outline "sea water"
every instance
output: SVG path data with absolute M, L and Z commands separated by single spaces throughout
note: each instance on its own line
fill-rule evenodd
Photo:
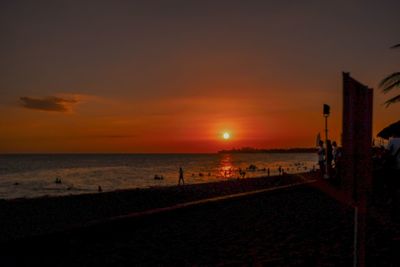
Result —
M 245 178 L 267 176 L 268 168 L 270 169 L 270 175 L 277 175 L 279 166 L 289 173 L 306 172 L 311 170 L 316 164 L 317 158 L 315 153 L 233 153 L 231 154 L 22 154 L 0 155 L 0 199 L 29 198 L 43 196 L 53 196 L 73 194 L 92 193 L 98 192 L 99 185 L 103 191 L 176 185 L 179 177 L 179 168 L 183 167 L 185 183 L 190 184 L 212 182 L 239 178 L 239 169 L 246 172 Z M 251 164 L 257 167 L 252 170 L 247 169 Z M 164 179 L 153 179 L 156 175 Z M 58 178 L 62 183 L 55 183 Z

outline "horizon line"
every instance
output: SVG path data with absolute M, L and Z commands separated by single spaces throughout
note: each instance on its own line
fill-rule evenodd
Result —
M 248 147 L 243 147 L 241 148 L 221 149 L 221 150 L 210 152 L 92 152 L 88 151 L 86 152 L 0 152 L 0 155 L 38 155 L 43 154 L 41 155 L 64 154 L 78 155 L 83 154 L 81 155 L 90 154 L 100 154 L 98 155 L 105 154 L 161 154 L 214 154 L 218 154 L 221 152 L 226 151 L 228 152 L 234 150 L 239 150 L 245 148 L 250 148 Z M 284 150 L 307 149 L 314 149 L 314 147 L 310 146 L 312 147 L 302 147 L 280 148 L 252 148 L 252 149 L 260 151 L 264 150 L 267 152 L 271 150 Z

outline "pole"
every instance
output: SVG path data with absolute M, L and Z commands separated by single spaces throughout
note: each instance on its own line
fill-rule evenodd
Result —
M 329 179 L 328 168 L 328 151 L 327 147 L 328 133 L 328 115 L 324 115 L 325 119 L 325 146 L 326 144 L 325 153 L 325 172 L 324 177 L 325 179 Z
M 327 141 L 328 137 L 328 122 L 327 118 L 328 120 L 328 115 L 323 116 L 325 117 L 325 141 Z
M 353 267 L 357 267 L 358 261 L 358 242 L 357 244 L 358 236 L 358 208 L 356 205 L 354 208 L 354 232 L 353 249 Z

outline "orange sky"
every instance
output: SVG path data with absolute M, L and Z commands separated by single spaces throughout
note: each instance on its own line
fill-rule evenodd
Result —
M 0 29 L 5 39 L 0 48 L 2 78 L 0 82 L 0 153 L 41 152 L 130 152 L 134 153 L 173 152 L 215 152 L 221 149 L 248 146 L 263 148 L 311 147 L 315 145 L 315 135 L 323 132 L 322 104 L 331 104 L 329 123 L 331 139 L 339 140 L 341 129 L 341 71 L 350 71 L 352 76 L 373 89 L 385 75 L 398 70 L 399 51 L 388 49 L 392 45 L 399 42 L 397 27 L 400 23 L 397 11 L 400 5 L 397 1 L 376 2 L 370 1 L 338 1 L 334 3 L 307 2 L 302 4 L 292 3 L 250 1 L 246 4 L 229 1 L 225 3 L 192 3 L 172 1 L 173 9 L 160 3 L 154 6 L 142 3 L 106 4 L 101 1 L 77 7 L 72 3 L 40 5 L 27 1 L 24 5 L 17 3 L 2 4 L 0 14 L 4 27 Z M 376 89 L 374 95 L 374 135 L 387 124 L 399 120 L 400 103 L 385 109 L 382 103 L 393 94 L 384 95 Z M 230 140 L 223 140 L 222 135 L 226 131 L 231 134 Z

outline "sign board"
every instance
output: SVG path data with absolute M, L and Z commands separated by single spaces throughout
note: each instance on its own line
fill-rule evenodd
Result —
M 342 141 L 343 161 L 342 184 L 343 188 L 349 192 L 354 202 L 358 202 L 360 195 L 365 193 L 371 188 L 372 174 L 372 152 L 371 148 L 372 142 L 372 122 L 373 100 L 373 89 L 369 88 L 352 78 L 349 73 L 343 73 L 343 116 Z

